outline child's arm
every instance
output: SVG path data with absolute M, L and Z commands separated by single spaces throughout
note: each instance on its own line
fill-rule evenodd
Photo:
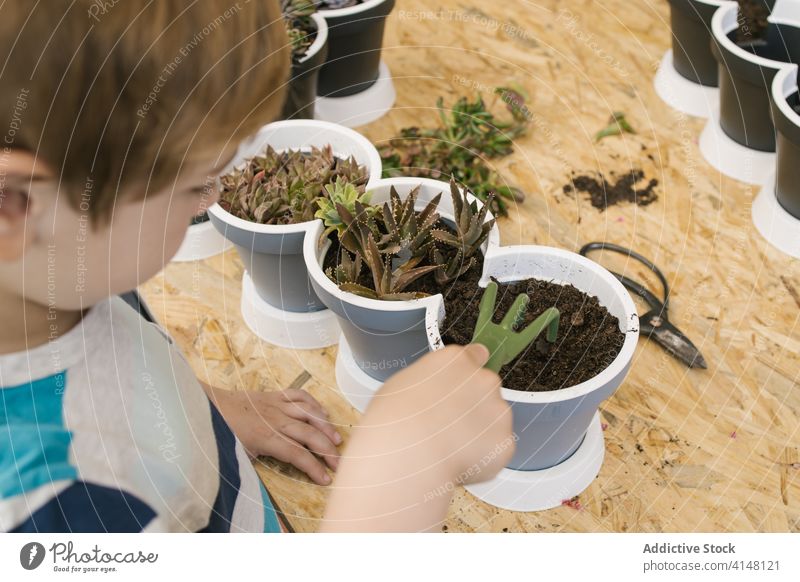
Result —
M 433 530 L 443 519 L 456 484 L 490 479 L 511 459 L 514 449 L 510 406 L 501 398 L 499 376 L 481 366 L 488 360 L 488 350 L 479 344 L 465 347 L 451 346 L 427 355 L 414 365 L 396 375 L 376 394 L 362 422 L 354 431 L 340 465 L 321 531 L 416 531 Z
M 327 419 L 328 415 L 319 403 L 306 391 L 293 389 L 268 392 L 244 391 L 235 392 L 211 387 L 201 381 L 206 393 L 219 410 L 234 433 L 251 456 L 270 456 L 293 465 L 305 473 L 317 484 L 328 485 L 331 481 L 325 465 L 336 471 L 339 461 L 339 454 L 336 448 L 343 439 Z M 326 463 L 321 462 L 317 456 L 322 457 Z

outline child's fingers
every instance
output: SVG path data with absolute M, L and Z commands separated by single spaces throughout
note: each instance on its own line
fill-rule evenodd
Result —
M 321 407 L 312 405 L 305 402 L 292 402 L 284 404 L 281 409 L 286 415 L 297 420 L 307 422 L 322 432 L 336 445 L 341 444 L 342 438 L 331 423 L 322 416 L 320 414 Z
M 301 389 L 287 389 L 281 392 L 286 402 L 305 402 L 310 405 L 319 407 L 322 417 L 327 417 L 328 415 L 327 411 L 306 391 Z
M 333 470 L 337 470 L 339 459 L 339 453 L 329 438 L 320 431 L 307 423 L 301 422 L 292 422 L 281 428 L 282 433 L 292 439 L 304 445 L 312 452 L 322 457 Z
M 293 441 L 289 438 L 284 437 L 276 440 L 271 448 L 270 455 L 278 460 L 289 463 L 307 475 L 311 480 L 320 485 L 328 485 L 332 482 L 323 463 L 322 463 L 300 443 Z

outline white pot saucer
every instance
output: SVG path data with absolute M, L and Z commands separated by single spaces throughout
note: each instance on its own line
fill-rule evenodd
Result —
M 379 76 L 376 82 L 368 88 L 356 94 L 342 97 L 318 97 L 315 103 L 315 119 L 336 123 L 352 128 L 365 125 L 381 117 L 391 109 L 395 101 L 396 95 L 390 72 L 387 65 L 381 61 L 379 69 Z
M 760 234 L 773 246 L 782 252 L 794 258 L 800 258 L 800 220 L 792 215 L 781 206 L 777 199 L 775 192 L 775 175 L 772 174 L 753 202 L 751 212 L 753 222 Z
M 357 410 L 362 413 L 366 410 L 367 406 L 374 395 L 384 383 L 371 377 L 362 370 L 356 363 L 350 347 L 343 333 L 339 339 L 338 352 L 335 367 L 337 385 L 348 402 Z
M 210 220 L 199 224 L 189 226 L 184 239 L 179 249 L 176 254 L 172 259 L 173 262 L 185 262 L 201 260 L 223 253 L 232 247 L 232 244 L 223 237 L 215 228 Z
M 258 295 L 249 273 L 245 272 L 242 282 L 241 312 L 245 323 L 254 334 L 268 343 L 289 349 L 318 349 L 336 344 L 341 332 L 335 315 L 329 309 L 305 313 L 283 311 L 269 304 Z
M 596 477 L 602 465 L 605 453 L 603 432 L 598 411 L 593 419 L 581 445 L 568 459 L 551 468 L 535 471 L 522 471 L 503 468 L 493 480 L 467 485 L 465 489 L 482 501 L 502 509 L 525 512 L 545 510 L 560 506 L 562 502 L 582 493 Z
M 776 156 L 774 152 L 764 152 L 745 147 L 732 139 L 720 127 L 718 107 L 716 107 L 700 135 L 699 144 L 701 152 L 708 163 L 725 175 L 746 183 L 760 185 L 765 183 L 775 166 Z
M 678 73 L 673 64 L 673 52 L 670 48 L 663 57 L 654 79 L 654 86 L 659 97 L 671 107 L 677 110 L 692 116 L 706 118 L 710 117 L 719 100 L 719 89 L 715 87 L 708 87 L 691 81 Z

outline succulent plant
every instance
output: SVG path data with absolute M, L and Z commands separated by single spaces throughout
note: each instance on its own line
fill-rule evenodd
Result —
M 364 207 L 366 212 L 374 214 L 378 210 L 374 207 L 368 205 L 371 197 L 370 193 L 358 188 L 338 176 L 334 184 L 325 184 L 325 196 L 317 198 L 318 209 L 315 214 L 316 218 L 322 219 L 326 228 L 320 238 L 320 245 L 324 242 L 332 232 L 336 231 L 340 238 L 345 229 L 346 225 L 339 214 L 338 205 L 348 210 L 351 215 L 355 213 L 355 204 L 359 201 Z
M 354 257 L 344 248 L 340 248 L 340 253 L 338 263 L 335 268 L 328 268 L 325 273 L 328 277 L 339 285 L 351 283 L 357 283 L 361 273 L 362 267 L 362 261 L 360 253 L 356 253 Z
M 433 228 L 439 219 L 439 215 L 436 210 L 441 197 L 441 193 L 434 197 L 421 212 L 416 212 L 415 207 L 420 188 L 419 186 L 410 191 L 406 198 L 402 200 L 394 187 L 390 187 L 390 200 L 383 205 L 381 216 L 385 234 L 378 240 L 378 247 L 381 253 L 392 255 L 392 267 L 397 268 L 410 261 L 419 258 L 420 260 L 426 256 L 433 244 Z
M 318 208 L 317 200 L 326 194 L 324 187 L 329 184 L 339 182 L 351 184 L 358 192 L 363 193 L 367 179 L 367 171 L 352 158 L 346 160 L 335 157 L 331 147 L 313 148 L 308 152 L 293 150 L 278 152 L 268 146 L 264 155 L 253 157 L 243 168 L 238 168 L 220 179 L 222 190 L 219 205 L 240 218 L 262 224 L 294 224 L 312 220 Z
M 485 204 L 479 210 L 477 202 L 470 203 L 459 190 L 455 181 L 451 179 L 450 186 L 454 211 L 455 233 L 444 229 L 434 229 L 431 236 L 438 242 L 455 250 L 455 254 L 447 258 L 440 249 L 434 248 L 432 252 L 433 263 L 442 267 L 435 275 L 437 282 L 443 285 L 455 279 L 468 271 L 475 265 L 476 261 L 474 256 L 488 237 L 495 222 L 494 217 L 486 222 L 486 217 L 494 195 L 490 194 Z
M 404 291 L 408 286 L 418 278 L 439 268 L 437 265 L 416 266 L 422 261 L 424 257 L 415 257 L 394 268 L 391 255 L 381 253 L 371 232 L 366 231 L 365 238 L 364 261 L 367 265 L 373 277 L 374 289 L 354 282 L 340 284 L 340 290 L 369 298 L 384 300 L 404 300 L 417 299 L 427 296 L 423 293 Z
M 317 30 L 311 16 L 317 9 L 316 3 L 312 0 L 282 0 L 281 5 L 289 41 L 292 48 L 292 57 L 295 61 L 303 57 L 315 39 Z

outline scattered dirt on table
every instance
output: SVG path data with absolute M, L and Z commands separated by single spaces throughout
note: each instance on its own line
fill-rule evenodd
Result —
M 592 205 L 601 211 L 621 202 L 630 202 L 640 206 L 646 206 L 656 201 L 658 197 L 655 190 L 659 182 L 655 179 L 647 179 L 641 169 L 634 169 L 615 179 L 613 185 L 603 174 L 591 175 L 573 175 L 570 182 L 563 187 L 563 193 L 568 194 L 578 192 L 588 194 Z M 612 171 L 609 176 L 614 179 L 615 175 Z M 637 184 L 644 184 L 637 189 Z
M 594 296 L 589 296 L 570 285 L 562 285 L 536 279 L 530 279 L 508 284 L 500 284 L 494 322 L 499 322 L 519 293 L 527 293 L 531 299 L 524 324 L 531 322 L 549 307 L 557 307 L 561 313 L 561 321 L 556 342 L 550 345 L 542 336 L 514 360 L 503 368 L 500 374 L 506 388 L 524 391 L 551 391 L 576 385 L 597 375 L 611 363 L 621 350 L 625 336 L 619 329 L 618 319 L 609 313 Z M 445 297 L 446 318 L 440 332 L 445 344 L 468 344 L 477 321 L 479 303 L 483 290 L 477 286 L 481 271 L 472 270 L 455 283 Z

